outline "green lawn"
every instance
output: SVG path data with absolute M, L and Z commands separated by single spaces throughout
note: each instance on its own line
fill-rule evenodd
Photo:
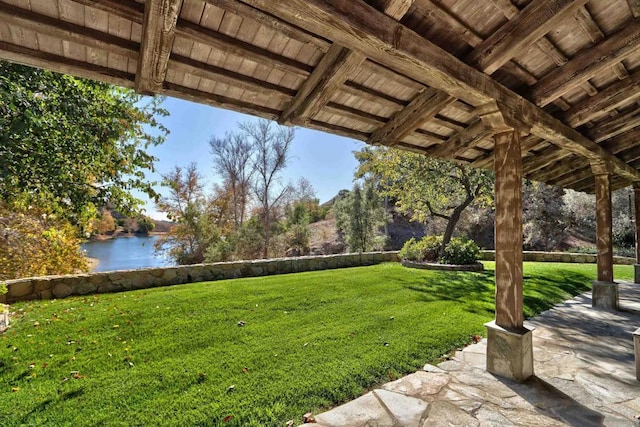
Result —
M 0 425 L 187 425 L 282 426 L 291 418 L 298 424 L 304 412 L 321 410 L 356 397 L 369 388 L 420 368 L 426 362 L 437 362 L 443 355 L 469 342 L 471 334 L 484 334 L 483 323 L 493 318 L 493 263 L 484 263 L 488 269 L 485 273 L 443 273 L 406 269 L 396 264 L 196 284 L 61 300 L 15 304 L 12 309 L 21 312 L 8 332 L 0 336 Z M 572 295 L 586 291 L 595 275 L 595 265 L 525 263 L 525 315 L 531 316 Z M 632 278 L 631 265 L 615 269 L 617 278 Z

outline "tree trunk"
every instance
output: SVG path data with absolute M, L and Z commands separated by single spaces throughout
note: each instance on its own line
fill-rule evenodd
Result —
M 475 197 L 468 197 L 463 203 L 455 208 L 452 213 L 448 218 L 447 225 L 443 236 L 442 247 L 441 245 L 439 256 L 441 257 L 444 253 L 445 248 L 450 241 L 452 237 L 453 232 L 460 218 L 461 214 L 473 201 Z

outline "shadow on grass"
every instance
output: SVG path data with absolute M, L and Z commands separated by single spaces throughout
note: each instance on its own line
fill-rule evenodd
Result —
M 425 277 L 412 280 L 402 279 L 401 285 L 410 290 L 420 293 L 419 299 L 424 302 L 443 301 L 453 301 L 464 303 L 467 311 L 477 314 L 494 314 L 495 288 L 494 270 L 486 270 L 482 272 L 438 272 Z M 550 308 L 555 304 L 589 290 L 592 277 L 584 273 L 561 269 L 553 270 L 549 269 L 543 273 L 525 274 L 524 279 L 524 289 L 523 293 L 524 313 L 526 317 L 531 317 Z
M 57 401 L 64 401 L 73 399 L 82 396 L 84 393 L 84 387 L 61 394 L 57 399 L 50 398 L 39 403 L 24 416 L 22 420 L 23 424 L 29 424 L 29 419 L 31 415 L 35 413 L 44 412 L 49 406 Z

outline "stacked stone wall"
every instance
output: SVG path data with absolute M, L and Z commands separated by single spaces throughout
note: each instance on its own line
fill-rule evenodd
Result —
M 0 295 L 0 303 L 9 303 L 28 300 L 62 298 L 73 296 L 124 291 L 188 283 L 301 272 L 371 265 L 387 262 L 398 262 L 397 252 L 377 252 L 303 257 L 231 262 L 119 271 L 59 276 L 48 276 L 5 281 L 8 291 L 6 295 Z
M 398 251 L 346 254 L 231 262 L 119 271 L 59 276 L 52 276 L 18 279 L 5 282 L 8 289 L 7 295 L 0 295 L 0 303 L 9 303 L 28 300 L 62 298 L 73 296 L 124 291 L 189 283 L 302 272 L 371 265 L 387 262 L 398 262 Z M 524 261 L 579 263 L 596 263 L 596 255 L 555 252 L 524 252 Z M 614 257 L 614 263 L 633 265 L 635 258 Z M 495 251 L 481 251 L 480 260 L 495 260 Z

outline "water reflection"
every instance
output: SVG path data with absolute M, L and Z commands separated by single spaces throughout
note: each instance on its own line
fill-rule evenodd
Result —
M 168 266 L 174 264 L 169 260 L 159 256 L 154 253 L 154 242 L 160 237 L 156 236 L 148 236 L 146 237 L 123 237 L 102 241 L 93 241 L 82 244 L 82 248 L 86 251 L 88 257 L 98 259 L 100 264 L 92 271 L 106 271 Z

